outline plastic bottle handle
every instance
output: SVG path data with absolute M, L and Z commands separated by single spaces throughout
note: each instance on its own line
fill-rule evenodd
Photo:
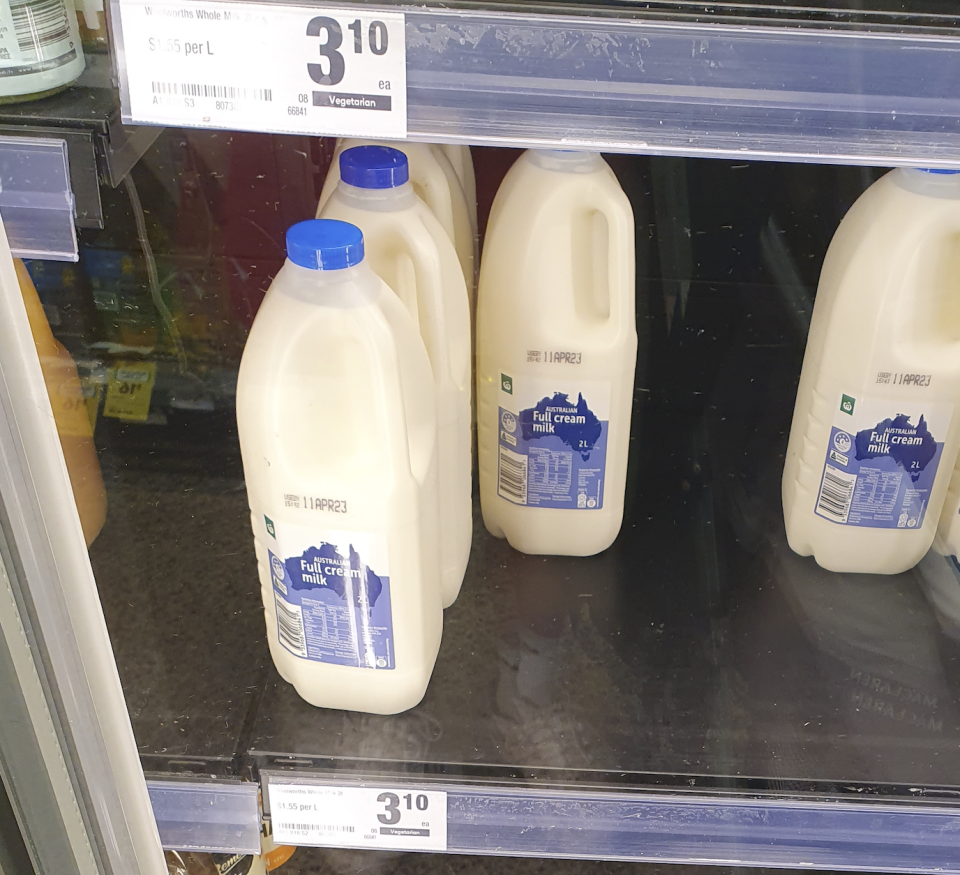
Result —
M 411 161 L 411 175 L 410 180 L 415 186 L 422 189 L 424 201 L 442 225 L 445 231 L 449 228 L 449 233 L 453 235 L 455 227 L 453 203 L 453 197 L 447 175 L 436 156 L 430 151 L 429 146 L 423 146 L 429 154 L 429 160 L 419 166 L 428 171 L 425 177 L 415 177 L 413 171 L 413 161 Z
M 413 465 L 408 438 L 407 419 L 401 377 L 400 358 L 392 329 L 379 308 L 374 308 L 372 314 L 373 330 L 368 326 L 359 326 L 356 335 L 366 347 L 378 364 L 374 374 L 375 390 L 379 394 L 382 408 L 389 413 L 385 421 L 381 422 L 381 430 L 384 435 L 388 458 L 394 470 L 406 471 L 414 480 Z M 400 436 L 401 448 L 398 455 L 387 424 L 395 418 L 400 424 Z
M 927 282 L 917 282 L 916 277 L 920 262 L 916 259 L 912 259 L 891 272 L 885 287 L 888 294 L 897 286 L 911 285 L 921 290 L 921 296 L 926 296 L 925 304 L 936 308 L 944 296 L 951 294 L 950 289 Z M 918 298 L 900 295 L 895 301 L 893 324 L 899 326 L 902 333 L 905 326 L 911 326 L 908 332 L 916 325 L 916 317 Z M 941 214 L 935 215 L 937 226 L 934 231 L 936 242 L 942 242 L 951 237 L 960 237 L 960 203 L 957 209 L 949 215 L 946 222 Z M 960 350 L 960 338 L 939 345 L 940 349 Z M 889 307 L 889 296 L 884 305 Z
M 411 224 L 401 223 L 398 233 L 412 262 L 417 286 L 417 297 L 413 310 L 404 302 L 418 324 L 420 335 L 424 338 L 424 320 L 432 320 L 432 324 L 427 324 L 427 335 L 430 339 L 430 344 L 425 343 L 435 380 L 439 382 L 439 375 L 448 372 L 451 366 L 450 343 L 451 339 L 445 317 L 446 309 L 444 305 L 441 260 L 432 239 L 425 241 L 423 235 L 413 233 Z
M 576 209 L 585 213 L 598 212 L 606 218 L 608 243 L 607 260 L 607 307 L 609 315 L 607 321 L 619 335 L 627 319 L 628 310 L 632 309 L 627 302 L 632 302 L 634 294 L 635 272 L 628 267 L 632 262 L 635 249 L 633 216 L 630 207 L 624 212 L 621 199 L 626 197 L 621 193 L 612 191 L 606 184 L 595 185 L 589 183 L 579 188 L 582 198 Z M 594 257 L 603 257 L 604 253 L 594 253 Z

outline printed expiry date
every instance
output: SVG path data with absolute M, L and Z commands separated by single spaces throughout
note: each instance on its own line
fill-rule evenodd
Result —
M 296 494 L 284 494 L 284 503 L 286 507 L 302 508 L 309 510 L 315 510 L 343 514 L 348 512 L 348 504 L 346 499 L 323 498 Z
M 577 365 L 581 364 L 582 358 L 582 352 L 529 349 L 527 351 L 527 363 L 544 363 L 548 364 L 557 363 L 564 363 Z

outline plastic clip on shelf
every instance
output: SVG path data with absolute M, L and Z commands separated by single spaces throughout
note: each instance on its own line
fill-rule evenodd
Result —
M 259 785 L 251 782 L 212 782 L 161 780 L 149 780 L 147 787 L 162 842 L 165 848 L 187 851 L 260 854 Z
M 78 246 L 74 221 L 75 211 L 69 173 L 66 142 L 62 140 L 0 136 L 0 211 L 13 255 L 24 258 L 34 258 L 77 262 Z

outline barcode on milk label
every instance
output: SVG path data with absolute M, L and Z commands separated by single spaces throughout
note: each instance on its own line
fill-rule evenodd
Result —
M 277 638 L 281 646 L 298 657 L 324 663 L 370 669 L 394 669 L 395 661 L 388 558 L 385 537 L 373 533 L 314 528 L 263 517 L 261 537 L 266 545 L 273 592 Z
M 611 392 L 609 382 L 502 376 L 499 397 L 498 418 L 499 447 L 498 470 L 498 495 L 517 505 L 561 509 L 595 510 L 602 507 Z
M 915 402 L 875 397 L 857 397 L 842 393 L 838 396 L 815 509 L 818 516 L 837 524 L 876 528 L 917 528 L 923 523 L 953 413 L 953 404 L 922 401 Z
M 217 0 L 119 0 L 120 22 L 124 46 L 124 120 L 173 125 L 360 137 L 406 137 L 407 128 L 405 21 L 403 12 L 258 3 L 221 2 Z

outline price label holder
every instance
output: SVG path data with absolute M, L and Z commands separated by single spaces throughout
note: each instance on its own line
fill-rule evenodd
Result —
M 278 844 L 326 847 L 341 847 L 407 851 L 447 851 L 447 792 L 400 786 L 340 786 L 309 783 L 286 783 L 272 777 L 267 785 L 274 841 Z
M 403 138 L 407 132 L 405 14 L 366 8 L 344 9 L 205 0 L 116 0 L 122 49 L 121 80 L 125 122 L 302 134 Z

